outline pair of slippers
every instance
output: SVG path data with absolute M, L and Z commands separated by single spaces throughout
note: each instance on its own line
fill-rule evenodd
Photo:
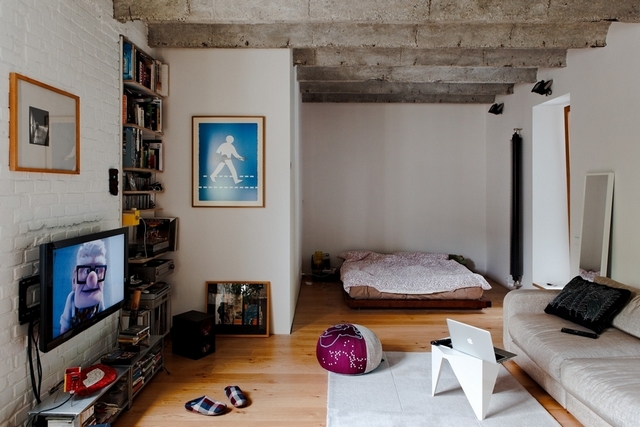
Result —
M 218 415 L 222 414 L 226 411 L 227 407 L 226 403 L 219 402 L 212 399 L 207 396 L 202 396 L 186 403 L 185 408 L 190 411 L 200 413 L 204 415 Z M 238 408 L 246 406 L 248 402 L 248 400 L 242 391 L 238 386 L 227 386 L 224 390 L 232 405 Z

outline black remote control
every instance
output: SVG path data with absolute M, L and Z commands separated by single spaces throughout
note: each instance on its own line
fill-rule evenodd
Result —
M 594 339 L 598 338 L 598 336 L 596 333 L 578 330 L 574 329 L 566 328 L 562 327 L 561 332 L 580 336 L 587 337 Z
M 433 345 L 440 346 L 445 346 L 451 348 L 452 348 L 452 343 L 450 338 L 445 338 L 443 339 L 435 340 L 431 341 L 432 346 Z

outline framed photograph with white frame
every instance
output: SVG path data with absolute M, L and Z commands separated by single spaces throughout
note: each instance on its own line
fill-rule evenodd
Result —
M 193 116 L 192 121 L 193 168 L 192 201 L 193 207 L 264 207 L 264 153 L 265 117 L 217 116 Z
M 26 171 L 75 174 L 80 174 L 80 108 L 79 97 L 62 90 L 16 73 L 10 73 L 10 128 L 10 150 L 9 165 L 11 171 Z
M 215 334 L 220 335 L 263 337 L 269 337 L 270 308 L 269 282 L 257 282 L 253 281 L 247 282 L 236 281 L 228 282 L 217 282 L 211 281 L 206 283 L 207 301 L 206 312 L 215 316 Z

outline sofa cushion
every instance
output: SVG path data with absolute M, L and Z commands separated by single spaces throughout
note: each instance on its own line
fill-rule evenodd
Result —
M 560 332 L 561 327 L 576 328 L 576 324 L 564 319 L 543 313 L 525 313 L 512 316 L 508 326 L 513 341 L 521 349 L 526 352 L 528 357 L 553 378 L 559 381 L 562 366 L 567 360 L 577 358 L 630 357 L 640 357 L 640 340 L 615 328 L 609 328 L 596 339 L 587 338 Z
M 575 359 L 566 361 L 562 366 L 561 380 L 567 391 L 610 424 L 614 426 L 638 426 L 640 422 L 640 356 L 631 358 Z
M 612 320 L 612 325 L 621 330 L 636 337 L 640 338 L 640 290 L 618 282 L 609 278 L 598 276 L 593 280 L 597 283 L 613 287 L 629 290 L 631 294 L 628 302 Z
M 610 325 L 614 315 L 618 312 L 629 299 L 630 293 L 629 289 L 616 288 L 587 281 L 576 275 L 548 305 L 545 309 L 546 313 L 555 315 L 591 329 L 596 333 L 600 333 Z

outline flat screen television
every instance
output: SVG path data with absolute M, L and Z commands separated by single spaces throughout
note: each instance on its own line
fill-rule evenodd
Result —
M 101 320 L 121 309 L 125 301 L 125 291 L 128 285 L 128 228 L 120 228 L 43 244 L 40 247 L 40 270 L 41 302 L 40 307 L 39 346 L 41 351 L 46 352 L 51 350 L 94 325 Z

